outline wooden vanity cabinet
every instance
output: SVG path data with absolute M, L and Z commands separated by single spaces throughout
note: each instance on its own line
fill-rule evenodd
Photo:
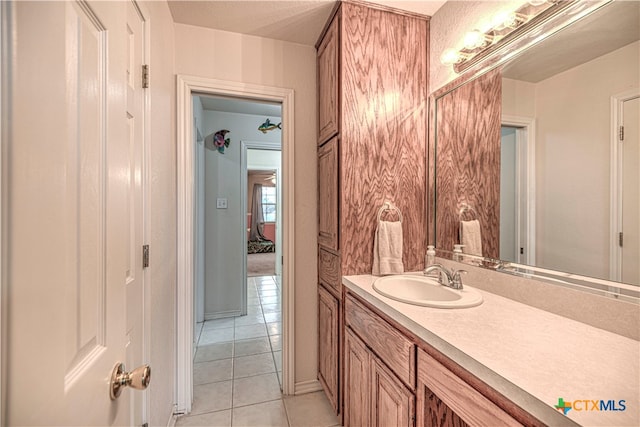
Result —
M 318 286 L 318 325 L 319 329 L 318 378 L 330 402 L 334 408 L 338 406 L 338 371 L 340 352 L 339 348 L 340 308 L 339 300 L 333 295 L 323 286 Z
M 351 295 L 347 295 L 345 303 L 344 378 L 344 427 L 367 426 L 413 426 L 415 414 L 415 394 L 412 388 L 415 363 L 415 346 L 389 324 L 369 310 Z

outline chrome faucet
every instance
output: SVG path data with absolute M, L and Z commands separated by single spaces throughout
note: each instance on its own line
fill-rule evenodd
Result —
M 463 285 L 461 275 L 468 272 L 464 270 L 457 270 L 453 269 L 450 271 L 445 267 L 440 264 L 434 264 L 429 266 L 424 270 L 423 274 L 427 275 L 436 270 L 439 274 L 439 283 L 444 286 L 450 287 L 454 289 L 463 289 Z

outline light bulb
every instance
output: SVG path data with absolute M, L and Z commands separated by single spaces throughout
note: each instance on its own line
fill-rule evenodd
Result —
M 494 28 L 497 30 L 502 30 L 509 27 L 514 27 L 517 23 L 517 17 L 515 12 L 502 11 L 495 14 L 493 20 Z
M 461 58 L 459 52 L 452 48 L 449 48 L 444 50 L 440 57 L 440 60 L 442 64 L 447 65 L 451 65 L 455 64 L 459 62 Z
M 467 32 L 464 37 L 463 44 L 467 49 L 472 50 L 482 46 L 484 44 L 485 38 L 484 34 L 477 30 L 472 30 L 474 31 Z
M 528 3 L 533 6 L 539 6 L 547 2 L 547 0 L 529 0 Z

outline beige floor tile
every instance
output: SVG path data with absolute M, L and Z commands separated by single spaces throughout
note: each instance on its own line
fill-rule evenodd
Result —
M 267 374 L 250 377 L 242 378 L 234 380 L 233 389 L 233 404 L 234 408 L 273 400 L 280 399 L 282 395 L 276 373 Z
M 255 355 L 234 358 L 233 377 L 235 379 L 269 373 L 276 371 L 272 353 L 263 353 Z
M 237 407 L 233 409 L 233 426 L 237 426 L 248 427 L 252 426 L 267 427 L 289 427 L 287 417 L 282 400 L 278 400 L 242 407 Z
M 282 351 L 275 351 L 271 354 L 273 354 L 273 358 L 275 363 L 276 369 L 278 371 L 282 371 Z
M 201 334 L 198 346 L 207 345 L 217 343 L 233 341 L 234 339 L 234 327 L 230 328 L 216 329 L 209 330 L 205 328 Z
M 249 314 L 243 316 L 237 317 L 235 320 L 235 326 L 245 326 L 259 324 L 264 324 L 265 322 L 262 312 L 257 313 Z
M 268 335 L 281 335 L 281 322 L 273 322 L 267 324 L 267 329 Z
M 316 392 L 297 396 L 288 396 L 284 397 L 284 401 L 291 427 L 326 427 L 339 425 L 338 417 L 334 413 L 330 404 L 323 392 Z
M 235 339 L 240 340 L 263 337 L 267 337 L 267 333 L 265 324 L 257 324 L 259 325 L 237 326 L 235 328 Z
M 233 359 L 224 359 L 205 362 L 195 363 L 193 369 L 193 377 L 194 385 L 203 384 L 233 379 Z
M 269 344 L 269 338 L 265 337 L 255 338 L 256 339 L 241 340 L 235 341 L 235 348 L 234 353 L 235 357 L 245 356 L 262 353 L 270 352 L 271 348 Z
M 194 398 L 191 415 L 199 414 L 227 409 L 230 409 L 232 405 L 232 381 L 223 381 L 207 384 L 194 386 Z
M 176 427 L 201 427 L 205 426 L 210 427 L 231 427 L 231 409 L 219 411 L 198 415 L 190 415 L 177 418 Z
M 263 288 L 258 291 L 260 297 L 277 296 L 279 295 L 279 291 L 275 287 L 272 289 L 265 289 Z
M 273 304 L 266 304 L 262 305 L 262 311 L 265 313 L 281 312 L 281 304 L 277 303 Z
M 226 342 L 224 343 L 211 344 L 197 347 L 194 363 L 203 362 L 224 359 L 233 358 L 233 342 Z
M 264 316 L 266 323 L 281 322 L 281 314 L 280 312 L 276 312 L 274 313 L 265 313 Z
M 269 338 L 271 345 L 273 351 L 278 351 L 282 350 L 282 346 L 281 335 L 270 335 Z
M 234 326 L 234 320 L 233 316 L 228 318 L 224 318 L 205 321 L 203 325 L 203 330 L 219 329 L 230 328 Z
M 275 304 L 280 303 L 280 297 L 278 296 L 265 296 L 261 298 L 261 302 L 263 305 L 266 304 Z

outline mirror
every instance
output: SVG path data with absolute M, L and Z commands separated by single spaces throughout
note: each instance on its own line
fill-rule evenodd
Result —
M 518 265 L 535 267 L 526 271 L 562 272 L 640 285 L 640 158 L 638 124 L 640 117 L 640 2 L 614 1 L 603 6 L 558 32 L 527 48 L 511 59 L 459 85 L 437 91 L 432 95 L 435 114 L 431 163 L 433 203 L 430 240 L 440 249 L 451 250 L 456 243 L 467 243 L 468 247 L 481 246 L 481 256 Z M 620 126 L 624 126 L 624 140 L 619 142 Z

